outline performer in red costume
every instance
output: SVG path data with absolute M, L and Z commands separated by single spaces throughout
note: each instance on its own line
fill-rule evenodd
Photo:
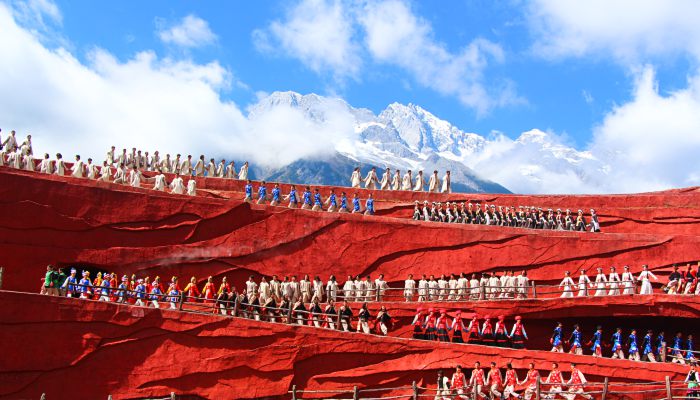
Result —
M 446 313 L 446 310 L 442 309 L 440 315 L 437 319 L 436 323 L 437 335 L 437 340 L 444 342 L 449 342 L 448 329 L 448 321 Z
M 571 365 L 571 377 L 567 383 L 569 387 L 568 393 L 566 396 L 569 400 L 573 400 L 578 395 L 587 399 L 593 399 L 593 396 L 587 395 L 584 391 L 584 387 L 587 382 L 584 375 L 577 369 L 575 364 L 573 362 Z
M 467 383 L 466 378 L 463 373 L 460 365 L 456 365 L 456 370 L 451 379 L 451 387 L 456 393 L 458 398 L 466 400 L 470 398 L 464 394 L 467 392 Z
M 215 285 L 214 285 L 212 276 L 208 276 L 207 282 L 203 288 L 202 293 L 205 300 L 205 303 L 209 304 L 213 304 L 216 291 Z
M 485 385 L 485 375 L 483 369 L 481 369 L 479 360 L 474 365 L 470 379 L 469 384 L 474 389 L 472 390 L 474 400 L 478 396 L 482 398 L 487 398 L 486 394 L 482 393 Z
M 524 399 L 527 400 L 531 399 L 536 393 L 537 389 L 537 381 L 540 376 L 538 371 L 534 368 L 534 363 L 529 363 L 529 369 L 526 376 L 525 381 L 519 383 L 525 385 Z
M 501 373 L 495 362 L 491 362 L 491 367 L 486 380 L 486 386 L 490 388 L 491 398 L 498 399 L 502 397 L 501 391 L 503 387 L 503 382 Z
M 549 384 L 549 394 L 548 399 L 554 399 L 559 395 L 563 396 L 562 391 L 563 378 L 561 373 L 558 368 L 558 364 L 555 362 L 552 363 L 552 368 L 548 376 L 544 382 Z
M 187 286 L 186 285 L 185 291 L 186 301 L 189 301 L 196 302 L 201 295 L 201 294 L 197 286 L 196 279 L 195 277 L 191 277 L 191 279 Z
M 424 309 L 421 307 L 417 307 L 416 314 L 412 323 L 413 327 L 413 339 L 424 339 L 423 325 L 424 319 Z
M 494 332 L 494 346 L 505 347 L 507 344 L 508 336 L 505 325 L 504 321 L 505 317 L 502 315 L 498 316 L 498 320 L 495 325 Z
M 424 323 L 424 339 L 427 340 L 432 340 L 430 341 L 436 340 L 436 321 L 437 317 L 434 309 L 430 308 L 427 316 Z
M 528 339 L 524 326 L 521 321 L 522 317 L 518 316 L 515 317 L 516 322 L 512 329 L 511 334 L 510 332 L 509 338 L 511 339 L 512 347 L 516 349 L 525 349 L 524 340 Z
M 515 386 L 519 384 L 519 380 L 516 372 L 512 367 L 511 363 L 508 363 L 506 372 L 505 377 L 503 397 L 504 400 L 508 400 L 512 397 L 518 399 L 522 397 L 515 392 Z
M 495 338 L 494 337 L 494 333 L 492 325 L 491 326 L 490 316 L 486 314 L 484 321 L 481 332 L 481 336 L 482 344 L 492 346 L 494 343 Z
M 467 331 L 467 330 L 461 317 L 461 311 L 457 310 L 455 314 L 455 318 L 454 318 L 450 329 L 453 331 L 452 338 L 453 343 L 464 343 L 464 335 Z
M 467 343 L 472 343 L 472 344 L 480 342 L 480 338 L 479 323 L 477 314 L 474 314 L 472 319 L 467 329 L 468 333 L 467 339 Z

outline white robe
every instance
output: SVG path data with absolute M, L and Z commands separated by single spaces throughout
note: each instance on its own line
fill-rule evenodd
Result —
M 633 274 L 629 272 L 623 272 L 621 281 L 624 289 L 623 294 L 626 295 L 630 295 L 635 294 L 635 278 Z
M 367 189 L 373 190 L 376 189 L 377 177 L 377 176 L 375 172 L 370 170 L 364 180 L 366 190 Z
M 606 289 L 607 285 L 607 278 L 605 274 L 601 273 L 597 275 L 595 280 L 596 286 L 596 290 L 594 296 L 605 296 L 607 293 Z
M 135 187 L 140 187 L 143 176 L 140 171 L 136 170 L 137 171 L 131 170 L 129 178 L 130 186 Z
M 194 167 L 195 175 L 196 176 L 200 176 L 198 177 L 204 176 L 204 163 L 201 159 L 197 161 Z
M 114 175 L 114 182 L 116 183 L 125 184 L 127 179 L 126 172 L 123 168 L 119 167 L 118 167 Z
M 109 182 L 109 180 L 111 173 L 111 169 L 109 165 L 107 166 L 102 166 L 100 172 L 101 177 L 100 179 L 105 182 Z
M 416 284 L 415 280 L 411 279 L 407 279 L 409 280 L 405 280 L 404 289 L 404 297 L 408 299 L 412 299 L 415 294 Z
M 90 179 L 96 179 L 98 173 L 96 164 L 88 163 L 86 167 L 88 172 L 87 173 L 87 177 Z
M 423 177 L 424 176 L 420 174 L 416 176 L 415 181 L 414 191 L 418 191 L 420 192 L 424 191 L 425 181 Z
M 391 190 L 400 190 L 401 186 L 401 178 L 399 174 L 397 173 L 398 174 L 394 174 L 391 184 Z
M 55 171 L 53 171 L 54 167 L 53 161 L 49 159 L 44 159 L 41 161 L 40 168 L 40 172 L 42 173 L 51 174 Z
M 171 168 L 172 162 L 169 158 L 165 158 L 167 159 L 161 161 L 160 165 L 161 171 L 167 173 L 171 172 Z
M 579 288 L 578 297 L 588 296 L 588 286 L 590 283 L 590 279 L 586 276 L 588 275 L 580 275 L 579 278 L 578 286 Z
M 187 186 L 187 194 L 191 196 L 196 196 L 196 182 L 194 179 L 190 179 Z
M 20 151 L 19 150 L 10 154 L 10 161 L 11 159 L 10 165 L 12 168 L 21 169 L 22 167 L 22 155 Z
M 218 165 L 215 175 L 217 177 L 221 177 L 222 179 L 225 175 L 226 169 L 226 165 L 223 163 L 225 162 L 220 162 Z
M 111 150 L 107 152 L 106 160 L 108 164 L 108 165 L 112 165 L 114 162 L 114 151 Z
M 438 177 L 436 174 L 432 174 L 429 180 L 429 186 L 428 191 L 431 192 L 438 192 L 440 187 L 440 182 Z
M 153 189 L 154 190 L 161 191 L 165 191 L 166 182 L 166 178 L 164 174 L 159 174 L 155 176 L 155 183 Z
M 391 177 L 390 172 L 385 172 L 382 176 L 382 178 L 380 182 L 380 189 L 383 190 L 389 190 L 390 188 L 390 181 Z
M 657 280 L 656 276 L 650 271 L 642 271 L 639 276 L 637 280 L 641 281 L 641 285 L 640 294 L 653 294 L 653 289 L 650 280 L 652 278 L 655 280 Z
M 403 190 L 410 191 L 412 188 L 412 178 L 410 174 L 408 173 L 406 173 L 403 178 L 402 183 L 401 190 Z
M 443 176 L 441 192 L 444 193 L 451 193 L 451 177 L 447 175 Z
M 226 170 L 225 177 L 230 179 L 234 179 L 237 175 L 235 170 L 235 166 L 234 166 L 230 164 L 226 166 Z
M 180 168 L 180 172 L 182 175 L 186 175 L 190 176 L 192 173 L 192 165 L 190 159 L 183 161 Z
M 216 165 L 214 162 L 210 162 L 208 166 L 207 176 L 210 177 L 217 177 L 216 168 L 217 170 Z
M 574 282 L 572 278 L 567 276 L 563 279 L 559 285 L 559 287 L 563 289 L 563 294 L 559 297 L 564 298 L 570 298 L 574 297 L 573 292 L 573 290 Z
M 171 191 L 171 193 L 178 194 L 184 194 L 185 190 L 185 188 L 182 177 L 178 176 L 173 179 L 173 180 L 170 185 Z
M 247 180 L 248 178 L 248 166 L 244 164 L 241 168 L 238 175 L 238 179 L 241 180 Z
M 27 171 L 35 172 L 34 165 L 34 160 L 32 156 L 28 154 L 23 157 L 24 169 Z
M 609 275 L 608 281 L 610 290 L 609 291 L 608 295 L 611 296 L 615 296 L 620 295 L 620 284 L 619 286 L 620 279 L 619 275 L 615 272 L 611 272 Z
M 78 178 L 83 178 L 84 176 L 84 164 L 81 160 L 77 160 L 73 165 L 72 172 L 72 176 Z
M 360 172 L 358 171 L 353 171 L 352 175 L 351 176 L 351 187 L 356 188 L 360 188 L 361 180 Z
M 56 174 L 60 176 L 64 176 L 65 174 L 65 169 L 66 169 L 64 161 L 61 159 L 57 159 L 55 162 L 55 168 L 56 166 L 55 173 Z

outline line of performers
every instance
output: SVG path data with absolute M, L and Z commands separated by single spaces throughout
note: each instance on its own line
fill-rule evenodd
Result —
M 585 392 L 586 378 L 573 362 L 570 366 L 570 378 L 566 381 L 557 363 L 553 361 L 549 374 L 545 379 L 541 379 L 539 372 L 535 367 L 535 363 L 529 363 L 526 375 L 522 382 L 510 363 L 507 364 L 505 374 L 503 374 L 495 362 L 490 362 L 490 369 L 487 371 L 482 368 L 479 361 L 476 361 L 468 380 L 460 365 L 457 365 L 451 379 L 438 372 L 438 388 L 436 400 L 469 399 L 522 399 L 529 400 L 537 396 L 538 386 L 538 380 L 545 384 L 540 391 L 544 399 L 552 399 L 559 397 L 572 400 L 578 396 L 588 399 L 594 398 Z M 525 389 L 522 393 L 517 393 L 519 388 Z
M 598 216 L 594 209 L 590 209 L 590 224 L 586 220 L 583 211 L 579 209 L 575 217 L 569 209 L 563 211 L 557 208 L 556 212 L 552 209 L 544 210 L 540 208 L 519 206 L 518 210 L 513 206 L 507 207 L 485 204 L 482 208 L 481 204 L 449 202 L 444 203 L 434 202 L 430 206 L 428 201 L 424 201 L 421 208 L 419 201 L 414 202 L 413 220 L 453 223 L 515 227 L 532 229 L 582 231 L 600 232 L 600 224 Z
M 525 348 L 525 342 L 528 338 L 520 316 L 515 316 L 515 322 L 509 332 L 505 324 L 505 316 L 499 316 L 492 324 L 491 316 L 485 315 L 483 325 L 479 320 L 479 316 L 474 313 L 466 326 L 460 310 L 456 311 L 454 317 L 450 320 L 445 309 L 437 310 L 430 307 L 427 311 L 423 308 L 419 307 L 413 320 L 413 338 L 417 339 L 447 342 L 476 344 L 521 349 Z
M 582 297 L 591 295 L 596 296 L 604 296 L 631 295 L 636 293 L 636 285 L 640 285 L 639 294 L 653 294 L 653 288 L 650 280 L 658 281 L 658 279 L 649 269 L 648 265 L 643 265 L 640 274 L 636 278 L 630 271 L 629 266 L 623 266 L 624 271 L 620 276 L 616 271 L 614 266 L 610 267 L 610 272 L 607 276 L 601 267 L 597 267 L 597 274 L 593 282 L 587 275 L 585 269 L 581 269 L 577 284 L 574 283 L 569 271 L 565 271 L 565 276 L 558 286 L 562 291 L 561 298 L 569 298 L 574 297 L 574 292 L 578 289 L 577 296 Z
M 299 208 L 314 211 L 321 211 L 345 213 L 362 213 L 366 215 L 373 215 L 375 212 L 373 195 L 369 193 L 363 208 L 361 200 L 356 192 L 354 193 L 350 204 L 346 192 L 342 191 L 338 197 L 333 188 L 330 189 L 329 196 L 324 200 L 317 187 L 312 191 L 309 186 L 305 186 L 303 192 L 299 195 L 295 185 L 291 185 L 289 193 L 285 195 L 282 194 L 280 189 L 279 184 L 275 183 L 269 194 L 266 182 L 261 181 L 255 193 L 253 185 L 251 180 L 247 180 L 244 190 L 245 194 L 244 201 L 250 203 L 263 204 L 268 203 L 272 206 L 279 206 L 282 202 L 287 202 L 287 207 L 292 209 Z
M 641 347 L 638 346 L 637 329 L 631 329 L 630 334 L 625 336 L 621 328 L 617 328 L 607 343 L 603 339 L 603 328 L 599 325 L 590 340 L 584 344 L 582 340 L 582 333 L 578 323 L 567 340 L 563 339 L 562 323 L 558 323 L 550 339 L 552 346 L 551 352 L 564 352 L 564 345 L 569 345 L 569 353 L 582 355 L 584 346 L 588 346 L 594 357 L 603 357 L 603 348 L 610 348 L 612 352 L 611 359 L 627 359 L 635 361 L 644 361 L 653 362 L 662 361 L 663 349 L 666 345 L 663 331 L 658 334 L 654 341 L 653 330 L 648 330 L 642 341 Z M 694 349 L 694 342 L 692 334 L 688 334 L 687 338 L 684 342 L 682 333 L 678 332 L 674 338 L 672 347 L 668 348 L 667 354 L 673 363 L 683 364 L 697 362 L 697 355 Z M 623 349 L 627 349 L 628 354 L 626 358 Z

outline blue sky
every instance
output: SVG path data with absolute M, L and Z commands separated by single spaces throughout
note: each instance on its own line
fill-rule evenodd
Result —
M 570 0 L 450 0 L 437 3 L 408 0 L 168 1 L 125 1 L 0 0 L 0 91 L 11 96 L 0 96 L 0 124 L 23 133 L 30 131 L 45 150 L 98 154 L 112 144 L 178 152 L 235 154 L 261 164 L 286 162 L 335 150 L 338 141 L 354 137 L 354 128 L 347 120 L 319 127 L 292 113 L 273 114 L 253 122 L 247 116 L 247 109 L 271 91 L 294 91 L 342 98 L 355 107 L 366 107 L 377 113 L 393 102 L 417 104 L 463 130 L 489 137 L 485 152 L 469 160 L 469 167 L 486 171 L 493 180 L 522 192 L 546 192 L 554 190 L 549 182 L 570 182 L 563 191 L 620 192 L 700 185 L 700 14 L 695 0 L 592 0 L 585 2 Z M 520 135 L 531 130 L 547 134 L 538 146 L 522 146 Z
M 534 127 L 567 135 L 572 144 L 582 146 L 590 140 L 591 127 L 600 121 L 613 105 L 624 103 L 631 98 L 632 82 L 627 71 L 613 60 L 605 57 L 591 57 L 561 60 L 549 60 L 535 54 L 532 49 L 534 40 L 526 20 L 527 4 L 518 2 L 465 1 L 446 1 L 436 8 L 432 2 L 410 2 L 411 11 L 431 24 L 433 39 L 455 53 L 479 36 L 500 45 L 505 53 L 504 62 L 491 65 L 486 78 L 494 81 L 509 80 L 523 102 L 493 108 L 480 115 L 454 98 L 418 84 L 412 76 L 400 68 L 373 61 L 367 54 L 362 54 L 365 65 L 357 78 L 334 79 L 332 71 L 315 72 L 293 57 L 260 52 L 253 43 L 252 32 L 266 27 L 270 22 L 283 19 L 294 2 L 284 1 L 246 2 L 232 1 L 133 1 L 103 2 L 58 0 L 63 17 L 62 30 L 72 43 L 75 55 L 82 59 L 94 45 L 106 49 L 122 60 L 127 60 L 139 51 L 154 50 L 161 56 L 187 56 L 201 63 L 217 60 L 245 85 L 233 87 L 222 95 L 243 105 L 255 102 L 258 91 L 292 90 L 299 92 L 339 95 L 356 107 L 366 107 L 377 113 L 393 101 L 418 104 L 465 130 L 485 134 L 495 129 L 513 137 Z M 160 27 L 175 25 L 188 15 L 193 15 L 206 21 L 217 39 L 213 44 L 185 50 L 162 42 L 156 32 Z M 685 84 L 688 65 L 686 58 L 675 57 L 658 64 L 657 76 L 663 89 L 674 89 Z

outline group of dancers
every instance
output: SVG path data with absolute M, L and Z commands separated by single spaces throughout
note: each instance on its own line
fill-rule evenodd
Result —
M 454 317 L 449 317 L 445 309 L 437 310 L 433 308 L 426 310 L 422 307 L 418 307 L 412 323 L 414 339 L 428 340 L 445 342 L 478 344 L 501 347 L 510 347 L 518 349 L 525 349 L 525 342 L 528 338 L 521 316 L 515 316 L 515 322 L 510 330 L 506 327 L 504 315 L 499 316 L 492 321 L 489 315 L 483 316 L 483 324 L 477 314 L 471 315 L 469 323 L 465 324 L 460 310 L 455 311 Z
M 688 263 L 685 271 L 679 271 L 678 265 L 673 264 L 673 271 L 669 276 L 669 282 L 663 287 L 663 291 L 668 294 L 700 295 L 700 284 L 698 284 L 698 270 L 700 270 L 700 260 L 694 270 L 690 263 Z
M 568 345 L 570 354 L 583 354 L 584 347 L 590 346 L 593 357 L 603 357 L 603 348 L 611 348 L 611 358 L 635 360 L 633 361 L 663 362 L 664 348 L 666 348 L 666 356 L 671 358 L 672 363 L 693 363 L 697 361 L 697 355 L 694 349 L 693 334 L 688 334 L 684 341 L 682 332 L 678 332 L 673 339 L 672 346 L 668 347 L 662 330 L 654 339 L 653 330 L 647 330 L 646 334 L 642 339 L 641 348 L 638 344 L 637 329 L 631 329 L 629 335 L 625 336 L 622 329 L 618 327 L 612 335 L 608 343 L 603 338 L 603 328 L 599 325 L 588 342 L 583 343 L 581 328 L 576 324 L 568 339 L 564 339 L 563 327 L 562 323 L 558 323 L 550 339 L 552 346 L 551 352 L 564 352 L 564 345 Z M 624 352 L 627 348 L 627 358 Z
M 400 170 L 396 169 L 392 175 L 391 168 L 386 168 L 381 178 L 378 177 L 376 167 L 372 167 L 365 177 L 362 177 L 359 166 L 353 170 L 350 178 L 351 188 L 360 188 L 363 183 L 366 189 L 375 190 L 413 191 L 420 192 L 426 191 L 426 181 L 422 170 L 418 171 L 414 181 L 411 170 L 408 170 L 405 175 L 401 176 Z M 451 173 L 448 169 L 441 180 L 438 176 L 438 172 L 436 169 L 428 180 L 427 191 L 435 193 L 451 193 Z
M 524 299 L 528 297 L 528 287 L 530 283 L 527 272 L 523 270 L 517 276 L 514 271 L 510 270 L 499 276 L 497 272 L 483 272 L 479 280 L 476 274 L 472 274 L 469 280 L 466 273 L 443 275 L 436 279 L 434 275 L 430 275 L 427 279 L 425 273 L 417 283 L 410 273 L 404 284 L 403 295 L 406 302 L 417 301 L 421 302 L 428 301 L 451 301 L 497 299 Z
M 565 276 L 558 286 L 562 291 L 561 298 L 573 298 L 575 293 L 579 297 L 590 296 L 588 295 L 599 296 L 632 295 L 637 293 L 637 286 L 639 286 L 639 294 L 646 295 L 653 294 L 653 288 L 650 280 L 658 281 L 658 279 L 649 269 L 648 265 L 643 265 L 642 270 L 636 278 L 630 271 L 629 266 L 623 266 L 623 272 L 620 276 L 617 272 L 616 267 L 612 266 L 608 275 L 604 274 L 602 266 L 597 268 L 597 274 L 593 282 L 587 275 L 585 269 L 581 269 L 577 284 L 571 277 L 569 271 L 565 271 Z
M 590 209 L 590 223 L 586 221 L 583 211 L 579 209 L 576 215 L 572 214 L 571 210 L 551 209 L 544 210 L 540 208 L 519 206 L 517 210 L 514 206 L 500 206 L 476 203 L 452 202 L 443 203 L 423 201 L 422 208 L 419 201 L 414 202 L 413 220 L 453 223 L 515 227 L 532 229 L 582 231 L 600 232 L 600 224 L 598 215 L 594 209 Z

